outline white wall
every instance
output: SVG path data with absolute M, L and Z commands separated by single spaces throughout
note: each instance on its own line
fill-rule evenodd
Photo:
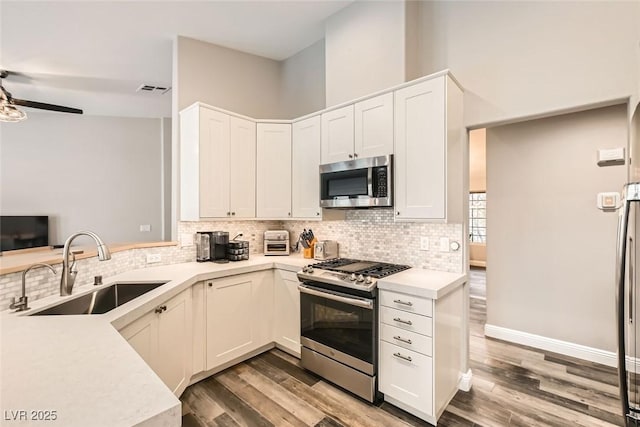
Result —
M 420 46 L 423 76 L 448 67 L 465 88 L 465 125 L 473 126 L 553 111 L 638 94 L 640 42 L 640 2 L 569 2 L 565 1 L 543 2 L 436 1 L 432 2 L 420 2 L 421 16 Z
M 626 179 L 626 166 L 597 167 L 598 148 L 625 147 L 627 142 L 627 113 L 625 104 L 594 110 L 487 129 L 487 324 L 610 351 L 615 351 L 614 277 L 617 213 L 603 213 L 596 208 L 597 192 L 620 191 Z
M 281 62 L 280 107 L 285 118 L 293 118 L 302 116 L 325 108 L 325 43 L 324 38 L 291 57 Z
M 62 243 L 73 232 L 86 229 L 96 232 L 108 243 L 139 241 L 159 241 L 162 237 L 162 228 L 161 119 L 150 119 L 84 116 L 56 113 L 29 112 L 28 120 L 18 123 L 4 123 L 0 125 L 1 144 L 0 161 L 0 176 L 2 190 L 0 194 L 0 214 L 5 215 L 50 215 L 50 243 Z M 139 232 L 140 224 L 151 224 L 151 232 Z
M 356 2 L 328 18 L 325 29 L 326 55 L 326 105 L 331 106 L 405 82 L 405 1 L 376 1 L 374 2 Z

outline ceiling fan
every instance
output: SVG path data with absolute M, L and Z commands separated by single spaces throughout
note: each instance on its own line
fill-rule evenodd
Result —
M 13 98 L 11 94 L 2 86 L 2 80 L 0 80 L 0 121 L 11 122 L 17 122 L 26 119 L 27 116 L 25 112 L 16 106 L 19 106 L 68 113 L 79 114 L 83 114 L 83 110 L 75 108 L 39 102 Z M 3 79 L 13 73 L 5 70 L 0 70 L 0 79 Z

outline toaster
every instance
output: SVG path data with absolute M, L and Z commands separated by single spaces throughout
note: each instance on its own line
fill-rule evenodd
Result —
M 314 259 L 319 260 L 325 260 L 339 257 L 338 256 L 338 242 L 331 240 L 324 240 L 318 241 L 314 244 Z

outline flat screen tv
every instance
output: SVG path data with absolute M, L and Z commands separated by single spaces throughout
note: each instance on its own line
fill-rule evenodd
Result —
M 0 216 L 0 252 L 22 249 L 49 246 L 49 223 L 48 216 Z

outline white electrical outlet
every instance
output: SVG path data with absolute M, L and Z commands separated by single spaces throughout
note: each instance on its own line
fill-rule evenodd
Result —
M 429 237 L 421 237 L 420 240 L 420 250 L 423 251 L 428 251 L 429 249 L 430 242 L 429 241 Z
M 156 263 L 162 262 L 161 261 L 161 255 L 159 254 L 147 254 L 146 259 L 147 264 Z
M 439 243 L 439 248 L 440 252 L 449 252 L 450 248 L 450 243 L 449 238 L 445 237 L 441 237 Z
M 151 225 L 149 224 L 142 224 L 144 225 L 140 225 L 139 228 L 140 232 L 150 232 L 151 230 Z

